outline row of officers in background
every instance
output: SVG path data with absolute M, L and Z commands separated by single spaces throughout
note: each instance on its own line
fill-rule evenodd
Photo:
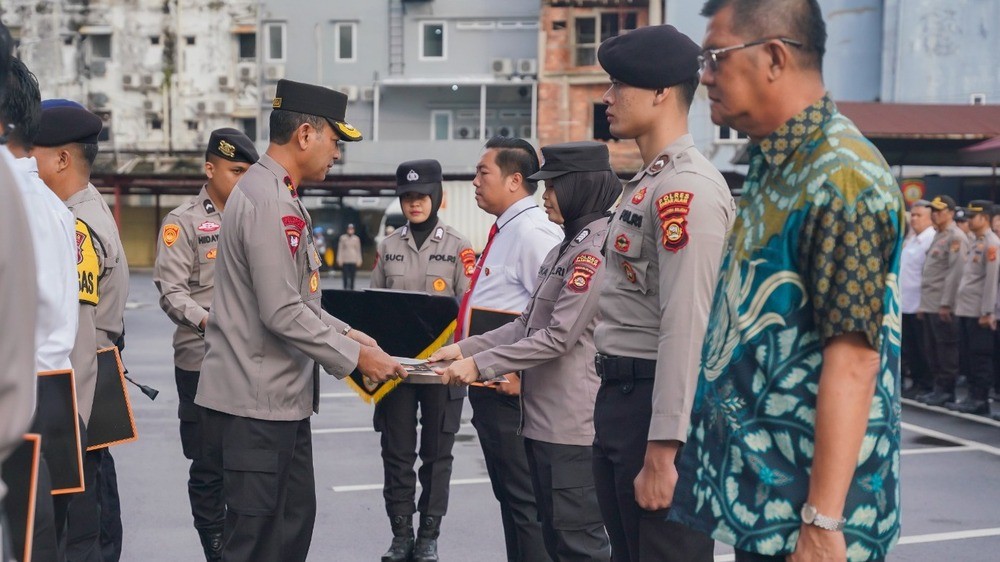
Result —
M 1000 392 L 1000 333 L 996 330 L 1000 307 L 998 286 L 1000 277 L 1000 207 L 987 200 L 973 200 L 963 207 L 957 207 L 953 198 L 943 195 L 913 203 L 910 212 L 910 233 L 904 244 L 900 273 L 903 328 L 903 368 L 911 383 L 902 395 L 931 406 L 944 407 L 960 413 L 983 416 L 991 416 L 990 400 L 992 392 Z M 967 391 L 961 400 L 956 388 L 962 377 L 966 381 Z

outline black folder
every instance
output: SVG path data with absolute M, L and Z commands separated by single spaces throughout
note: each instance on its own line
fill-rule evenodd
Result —
M 52 482 L 52 495 L 80 492 L 84 490 L 83 469 L 83 455 L 76 395 L 74 374 L 72 370 L 40 372 L 37 376 L 37 399 L 36 414 L 31 431 L 42 436 L 42 453 L 46 461 Z
M 93 408 L 87 429 L 88 451 L 99 449 L 133 441 L 138 438 L 133 412 L 125 380 L 124 371 L 117 346 L 98 350 L 98 371 Z
M 12 549 L 19 562 L 26 562 L 31 560 L 38 478 L 41 438 L 38 434 L 25 434 L 23 443 L 3 462 L 0 474 L 7 487 L 7 495 L 3 498 L 4 509 L 8 522 Z

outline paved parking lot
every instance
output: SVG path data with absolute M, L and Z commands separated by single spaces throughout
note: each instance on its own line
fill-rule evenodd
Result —
M 907 404 L 904 408 L 903 447 L 903 538 L 889 559 L 893 561 L 975 561 L 1000 559 L 1000 422 L 981 423 Z M 177 405 L 170 344 L 172 325 L 156 304 L 156 293 L 149 272 L 133 272 L 129 308 L 126 314 L 127 344 L 124 359 L 133 377 L 162 391 L 154 403 L 132 388 L 140 440 L 112 449 L 117 461 L 125 532 L 123 560 L 147 562 L 199 560 L 202 554 L 191 521 L 186 494 L 186 468 L 177 431 Z M 371 428 L 371 406 L 363 403 L 347 386 L 329 376 L 322 379 L 321 413 L 312 418 L 318 512 L 309 560 L 314 561 L 376 561 L 389 544 L 390 534 L 381 498 L 382 472 L 377 434 Z M 440 551 L 442 561 L 505 561 L 499 509 L 493 498 L 475 431 L 468 422 L 471 411 L 467 403 L 456 445 L 450 509 L 443 523 Z M 716 561 L 732 560 L 731 548 L 718 546 Z M 339 279 L 325 278 L 324 288 L 339 287 Z M 358 278 L 360 288 L 368 280 Z

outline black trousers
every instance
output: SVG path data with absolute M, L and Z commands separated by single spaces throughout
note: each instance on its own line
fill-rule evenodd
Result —
M 994 391 L 1000 396 L 1000 353 L 994 353 L 993 360 L 994 377 L 993 381 L 994 387 Z M 994 350 L 1000 350 L 1000 329 L 994 332 Z
M 32 549 L 32 562 L 58 562 L 64 559 L 59 549 L 56 532 L 51 480 L 48 465 L 43 455 L 39 459 L 39 464 L 34 521 Z
M 545 548 L 542 530 L 539 521 L 523 438 L 518 434 L 521 412 L 518 398 L 501 395 L 491 388 L 479 387 L 469 387 L 469 397 L 473 412 L 472 424 L 477 431 L 494 494 L 500 504 L 508 560 L 512 562 L 525 562 L 546 561 L 550 559 Z
M 383 492 L 386 510 L 390 518 L 397 515 L 410 516 L 418 510 L 423 515 L 444 516 L 447 510 L 455 435 L 459 429 L 464 398 L 460 393 L 457 399 L 449 399 L 452 388 L 440 385 L 410 384 L 399 384 L 376 404 L 374 415 L 374 427 L 381 435 L 381 453 L 384 469 L 384 483 Z M 419 454 L 421 461 L 419 480 L 422 488 L 418 504 L 414 503 L 417 478 L 414 467 L 418 454 L 417 443 L 418 406 L 419 410 L 420 435 Z
M 357 268 L 356 264 L 345 264 L 341 266 L 343 278 L 343 288 L 346 290 L 354 290 L 355 286 L 355 280 Z
M 221 464 L 210 462 L 210 458 L 203 454 L 203 433 L 202 420 L 204 415 L 203 408 L 194 403 L 200 375 L 199 371 L 190 371 L 175 367 L 175 379 L 179 401 L 178 411 L 180 439 L 184 456 L 191 461 L 188 483 L 188 493 L 195 529 L 220 529 L 224 524 L 226 511 L 223 495 L 223 470 Z
M 235 416 L 205 408 L 204 413 L 204 453 L 211 457 L 210 462 L 220 462 L 224 469 L 224 496 L 227 509 L 225 523 L 223 560 L 233 562 L 268 561 L 301 562 L 306 559 L 311 541 L 316 514 L 316 500 L 309 418 L 297 421 L 268 421 Z
M 609 561 L 611 554 L 610 545 L 597 500 L 592 469 L 592 447 L 549 443 L 525 438 L 526 453 L 531 473 L 536 502 L 541 519 L 545 547 L 550 557 L 561 562 L 576 561 Z
M 924 334 L 923 321 L 915 314 L 902 314 L 902 333 L 901 360 L 903 372 L 911 378 L 912 388 L 922 391 L 928 391 L 933 390 L 933 380 L 928 366 L 926 353 L 924 349 Z
M 735 554 L 735 562 L 785 562 L 787 557 L 784 555 L 775 556 L 769 555 L 765 555 L 736 549 Z M 883 562 L 885 558 L 871 559 L 869 562 Z
M 107 484 L 107 473 L 102 477 L 101 473 L 105 468 L 102 461 L 105 455 L 110 456 L 106 448 L 86 452 L 83 458 L 85 490 L 72 496 L 66 509 L 65 552 L 67 562 L 93 562 L 113 560 L 114 549 L 109 547 L 108 557 L 103 550 L 106 543 L 113 547 L 115 536 L 105 538 L 101 536 L 106 532 L 114 532 L 115 524 L 105 524 L 105 518 L 114 518 L 115 505 L 107 505 L 109 514 L 103 511 Z M 119 531 L 118 544 L 120 545 L 120 522 L 117 527 Z M 120 546 L 118 550 L 120 556 Z
M 668 510 L 646 511 L 636 503 L 633 482 L 643 466 L 651 417 L 653 379 L 634 380 L 634 385 L 628 392 L 625 385 L 603 383 L 597 395 L 594 418 L 596 434 L 595 438 L 593 470 L 599 503 L 611 543 L 614 562 L 643 562 L 655 560 L 665 562 L 712 562 L 714 545 L 711 538 L 678 523 L 666 521 Z
M 950 322 L 944 322 L 937 313 L 925 313 L 924 321 L 925 350 L 928 364 L 936 389 L 946 392 L 954 393 L 959 370 L 959 324 L 954 316 Z
M 994 331 L 987 327 L 981 327 L 978 322 L 979 318 L 958 317 L 961 331 L 961 354 L 967 358 L 963 366 L 969 387 L 969 398 L 975 400 L 987 400 L 994 381 L 993 361 L 994 345 Z

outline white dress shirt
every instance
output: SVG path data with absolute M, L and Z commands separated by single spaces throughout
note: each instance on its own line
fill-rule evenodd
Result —
M 899 276 L 901 297 L 901 310 L 903 314 L 916 314 L 920 305 L 922 272 L 927 252 L 930 247 L 936 232 L 933 227 L 928 227 L 922 232 L 905 240 L 902 251 Z
M 18 188 L 22 196 L 29 222 L 29 227 L 34 244 L 35 263 L 37 271 L 38 301 L 36 331 L 36 371 L 43 371 L 72 369 L 69 357 L 75 341 L 78 324 L 78 284 L 74 218 L 71 212 L 39 177 L 35 158 L 14 158 L 5 146 L 0 154 L 19 175 Z
M 519 313 L 527 307 L 535 287 L 540 266 L 549 251 L 563 240 L 563 231 L 559 226 L 549 221 L 546 214 L 532 196 L 526 196 L 509 207 L 497 220 L 498 231 L 487 253 L 469 301 L 470 308 L 485 308 Z

